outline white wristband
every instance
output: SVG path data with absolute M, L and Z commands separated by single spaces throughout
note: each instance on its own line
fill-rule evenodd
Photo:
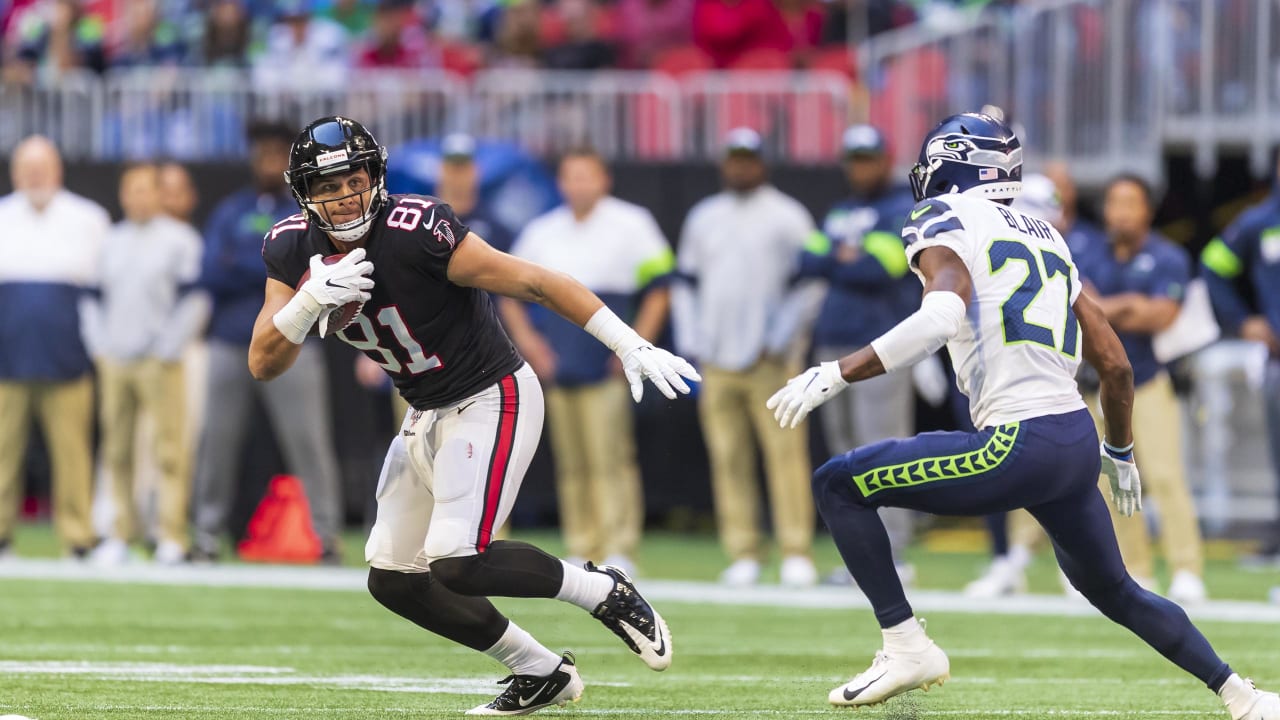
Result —
M 298 291 L 290 301 L 273 316 L 273 323 L 285 338 L 294 344 L 302 344 L 310 330 L 315 324 L 324 308 L 308 292 Z
M 886 372 L 913 365 L 939 350 L 960 331 L 966 312 L 966 305 L 959 295 L 949 291 L 936 291 L 925 294 L 920 309 L 871 343 Z
M 584 327 L 585 331 L 597 338 L 600 342 L 621 357 L 632 350 L 648 343 L 606 306 L 600 308 L 588 321 Z

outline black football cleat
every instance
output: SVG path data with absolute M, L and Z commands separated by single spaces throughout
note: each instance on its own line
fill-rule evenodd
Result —
M 607 598 L 591 613 L 625 643 L 651 670 L 662 671 L 670 667 L 673 651 L 670 633 L 665 621 L 638 592 L 629 576 L 619 568 L 607 565 L 597 567 L 589 562 L 584 566 L 588 571 L 603 573 L 613 578 L 615 586 Z
M 507 685 L 506 689 L 488 704 L 475 707 L 467 712 L 467 716 L 509 716 L 526 715 L 550 706 L 563 706 L 568 703 L 578 701 L 582 696 L 584 685 L 577 671 L 572 653 L 564 652 L 560 665 L 547 676 L 512 675 L 498 682 Z

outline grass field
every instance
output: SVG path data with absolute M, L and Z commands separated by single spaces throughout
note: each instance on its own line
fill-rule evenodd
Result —
M 387 612 L 360 590 L 307 590 L 0 579 L 0 711 L 45 720 L 192 718 L 449 718 L 493 696 L 504 670 L 487 658 L 432 637 Z M 676 660 L 668 673 L 652 674 L 587 614 L 555 601 L 499 601 L 500 607 L 551 647 L 574 649 L 587 689 L 582 702 L 568 709 L 543 711 L 538 717 L 805 717 L 844 714 L 826 707 L 825 692 L 865 666 L 879 645 L 870 611 L 787 607 L 787 602 L 751 607 L 704 602 L 658 602 L 674 632 Z M 1200 718 L 1225 717 L 1216 698 L 1124 632 L 1100 618 L 928 612 L 930 632 L 952 657 L 954 681 L 927 694 L 916 693 L 857 716 L 871 718 L 996 718 L 1019 717 Z M 1280 687 L 1280 623 L 1271 622 L 1205 622 L 1202 627 L 1229 662 L 1267 687 Z M 647 543 L 643 560 L 649 575 L 707 578 L 720 564 L 711 539 L 657 536 Z M 926 585 L 963 583 L 981 561 L 977 554 L 945 553 L 927 547 L 915 556 Z M 1217 594 L 1257 600 L 1280 579 L 1275 573 L 1241 573 L 1225 560 L 1211 563 L 1210 583 Z M 1048 562 L 1036 566 L 1032 585 L 1051 592 L 1056 581 Z M 44 531 L 28 529 L 18 544 L 34 550 Z M 358 582 L 358 570 L 335 571 Z

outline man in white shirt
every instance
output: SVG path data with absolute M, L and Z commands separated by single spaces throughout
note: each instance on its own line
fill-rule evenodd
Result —
M 337 23 L 326 18 L 313 16 L 314 2 L 310 0 L 279 0 L 275 3 L 276 21 L 268 31 L 264 50 L 253 62 L 253 78 L 256 89 L 292 90 L 300 88 L 338 90 L 345 86 L 352 62 L 349 40 L 345 29 Z
M 91 523 L 93 389 L 89 361 L 81 335 L 80 301 L 93 284 L 101 245 L 109 227 L 109 216 L 99 205 L 63 189 L 61 160 L 57 148 L 46 138 L 33 135 L 20 143 L 13 152 L 11 169 L 14 192 L 0 199 L 0 255 L 6 259 L 0 265 L 0 556 L 8 554 L 21 488 L 20 484 L 31 421 L 38 418 L 51 461 L 54 526 L 65 552 L 81 559 L 96 542 Z
M 164 214 L 159 169 L 153 164 L 127 167 L 120 179 L 120 201 L 126 218 L 112 228 L 98 271 L 101 300 L 86 304 L 86 338 L 99 370 L 101 438 L 113 494 L 115 517 L 112 533 L 94 552 L 95 561 L 112 564 L 126 560 L 128 542 L 138 539 L 134 497 L 135 437 L 142 414 L 150 417 L 152 450 L 159 474 L 157 562 L 171 564 L 184 561 L 188 546 L 187 516 L 191 482 L 186 449 L 185 387 L 181 355 L 207 319 L 207 300 L 193 287 L 199 276 L 202 244 L 194 227 Z
M 814 523 L 814 509 L 809 489 L 810 463 L 804 434 L 782 432 L 762 403 L 797 370 L 808 344 L 808 333 L 825 294 L 820 281 L 794 282 L 802 250 L 816 230 L 811 214 L 797 201 L 769 185 L 761 153 L 761 138 L 753 129 L 739 128 L 729 133 L 722 170 L 726 190 L 699 202 L 689 213 L 682 232 L 672 298 L 677 346 L 681 354 L 701 363 L 704 380 L 698 405 L 711 463 L 714 496 L 721 542 L 732 563 L 720 578 L 731 585 L 751 585 L 759 579 L 762 537 L 757 523 L 760 502 L 755 469 L 757 443 L 763 450 L 775 532 L 783 555 L 782 583 L 793 586 L 811 585 L 818 579 L 810 556 Z
M 546 401 L 556 466 L 562 531 L 569 556 L 629 568 L 641 534 L 644 510 L 627 385 L 613 356 L 586 332 L 540 307 L 502 298 L 501 313 L 512 339 L 547 387 Z M 669 303 L 667 282 L 674 265 L 674 256 L 650 211 L 609 195 L 611 180 L 603 159 L 593 150 L 582 147 L 565 154 L 559 166 L 559 186 L 566 203 L 533 220 L 515 241 L 511 254 L 570 275 L 600 296 L 617 315 L 631 322 L 641 336 L 653 342 L 667 322 Z

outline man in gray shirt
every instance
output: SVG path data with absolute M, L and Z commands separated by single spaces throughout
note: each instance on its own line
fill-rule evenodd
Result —
M 139 421 L 145 413 L 151 420 L 154 458 L 159 470 L 157 561 L 168 564 L 181 562 L 187 554 L 188 537 L 187 524 L 190 472 L 186 448 L 185 389 L 181 359 L 184 349 L 201 329 L 207 317 L 207 299 L 193 288 L 200 271 L 201 239 L 192 226 L 164 214 L 159 169 L 150 163 L 127 167 L 121 176 L 119 193 L 125 219 L 112 227 L 97 270 L 101 297 L 85 305 L 85 337 L 98 368 L 102 449 L 112 488 L 115 516 L 112 532 L 94 551 L 94 561 L 112 565 L 126 560 L 128 542 L 139 539 L 134 500 L 135 442 Z
M 728 584 L 745 585 L 758 581 L 762 548 L 755 463 L 757 447 L 763 448 L 773 520 L 782 554 L 782 583 L 794 586 L 812 585 L 818 579 L 810 556 L 815 514 L 809 488 L 811 467 L 804 434 L 781 431 L 764 404 L 772 393 L 800 369 L 812 324 L 824 295 L 824 287 L 815 281 L 794 284 L 801 250 L 816 230 L 812 217 L 799 202 L 769 185 L 761 153 L 761 138 L 753 129 L 741 128 L 729 132 L 722 169 L 725 190 L 698 203 L 686 218 L 678 251 L 677 276 L 672 298 L 677 351 L 700 362 L 704 379 L 698 405 L 711 463 L 714 496 L 721 542 L 732 563 L 720 578 Z

